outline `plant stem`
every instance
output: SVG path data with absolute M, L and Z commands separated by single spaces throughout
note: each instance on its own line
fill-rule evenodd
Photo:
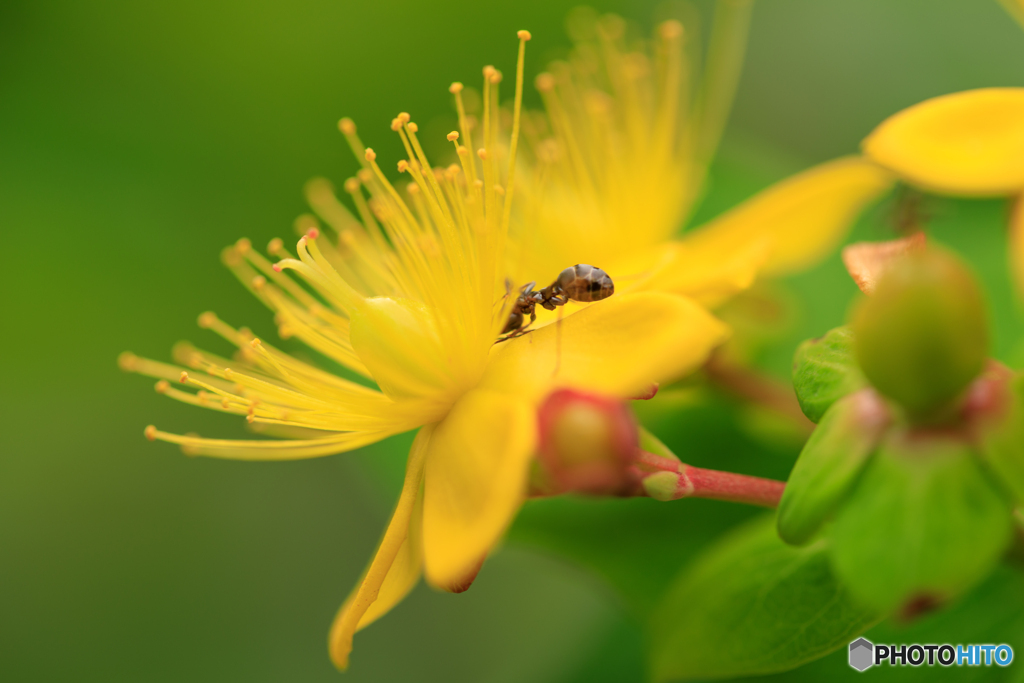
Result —
M 771 508 L 777 507 L 785 486 L 785 482 L 740 474 L 695 467 L 640 450 L 636 458 L 633 470 L 641 483 L 639 494 L 665 501 L 696 497 L 748 504 Z

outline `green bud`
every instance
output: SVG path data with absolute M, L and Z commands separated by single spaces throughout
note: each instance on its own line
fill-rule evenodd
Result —
M 981 372 L 988 354 L 989 336 L 983 296 L 972 275 L 958 259 L 945 251 L 932 249 L 906 255 L 883 275 L 874 294 L 860 304 L 853 317 L 856 357 L 864 373 L 877 390 L 902 406 L 912 418 L 921 421 L 931 420 L 961 394 Z
M 829 408 L 806 444 L 789 478 L 778 509 L 777 524 L 780 537 L 789 544 L 802 545 L 810 541 L 828 519 L 838 510 L 849 494 L 889 424 L 889 417 L 885 404 L 874 391 L 867 389 L 842 398 Z
M 828 332 L 825 336 L 803 342 L 795 354 L 793 368 L 793 385 L 801 409 L 811 421 L 818 423 L 830 406 L 838 400 L 866 386 L 866 381 L 855 359 L 853 333 L 849 327 L 839 327 Z

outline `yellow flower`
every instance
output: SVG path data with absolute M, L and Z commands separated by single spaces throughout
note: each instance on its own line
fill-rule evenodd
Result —
M 684 25 L 673 20 L 660 25 L 650 47 L 629 40 L 624 22 L 616 17 L 578 17 L 574 24 L 576 45 L 568 60 L 556 63 L 536 80 L 547 113 L 525 115 L 523 127 L 527 153 L 522 164 L 522 201 L 517 203 L 513 227 L 521 251 L 511 254 L 511 268 L 520 280 L 532 280 L 575 258 L 600 266 L 615 277 L 618 291 L 664 291 L 687 296 L 707 306 L 716 306 L 750 285 L 758 274 L 776 275 L 803 269 L 833 249 L 862 208 L 892 186 L 891 174 L 857 156 L 827 163 L 785 180 L 703 226 L 674 238 L 702 194 L 705 177 L 728 113 L 741 66 L 751 3 L 747 0 L 719 0 L 704 72 L 698 80 L 687 62 Z
M 864 140 L 863 147 L 866 155 L 895 172 L 906 182 L 935 193 L 966 197 L 1018 197 L 1010 222 L 1010 260 L 1019 290 L 1024 293 L 1024 216 L 1020 197 L 1024 195 L 1024 88 L 986 88 L 949 94 L 924 101 L 898 113 L 883 122 Z
M 360 219 L 353 217 L 322 182 L 311 185 L 312 206 L 338 236 L 335 245 L 306 217 L 295 258 L 275 239 L 268 251 L 283 258 L 274 265 L 243 241 L 225 251 L 225 261 L 251 290 L 274 311 L 282 338 L 294 337 L 368 381 L 355 381 L 303 362 L 206 313 L 199 322 L 238 346 L 239 356 L 230 361 L 185 345 L 175 352 L 187 369 L 123 354 L 122 367 L 159 378 L 158 390 L 175 399 L 242 416 L 278 440 L 221 440 L 177 435 L 147 427 L 146 437 L 179 444 L 190 454 L 239 459 L 274 460 L 323 456 L 360 447 L 394 434 L 420 428 L 409 455 L 404 487 L 385 535 L 361 582 L 339 611 L 330 636 L 331 657 L 340 668 L 347 666 L 353 635 L 401 600 L 423 573 L 430 584 L 453 592 L 466 588 L 526 497 L 528 471 L 536 446 L 536 406 L 555 387 L 576 387 L 624 398 L 698 367 L 726 334 L 722 325 L 693 303 L 661 293 L 619 294 L 575 312 L 563 322 L 501 344 L 494 344 L 509 315 L 505 263 L 506 239 L 514 192 L 524 53 L 528 32 L 520 35 L 512 135 L 507 149 L 499 144 L 498 71 L 485 69 L 481 144 L 478 154 L 468 154 L 470 129 L 451 134 L 462 164 L 443 169 L 430 167 L 408 114 L 400 114 L 392 123 L 409 156 L 398 164 L 413 180 L 403 194 L 386 179 L 372 150 L 363 147 L 350 120 L 339 124 L 364 167 L 358 177 L 346 183 Z M 195 392 L 172 387 L 178 378 Z M 570 254 L 562 267 L 581 261 Z
M 892 170 L 907 182 L 935 193 L 962 196 L 1007 196 L 1024 190 L 1024 88 L 986 88 L 955 93 L 930 99 L 897 113 L 880 124 L 862 143 L 865 154 L 881 165 Z

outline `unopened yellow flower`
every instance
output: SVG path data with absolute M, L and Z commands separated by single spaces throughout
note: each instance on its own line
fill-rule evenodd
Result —
M 576 387 L 623 398 L 643 393 L 651 384 L 695 369 L 725 336 L 724 327 L 693 303 L 660 293 L 617 295 L 573 313 L 564 322 L 500 344 L 494 344 L 508 317 L 510 301 L 506 288 L 506 236 L 515 187 L 515 164 L 526 32 L 520 32 L 515 107 L 507 170 L 499 166 L 497 87 L 501 74 L 485 69 L 483 124 L 477 154 L 468 154 L 470 130 L 448 136 L 456 142 L 462 166 L 432 169 L 418 139 L 416 124 L 403 112 L 392 122 L 409 155 L 398 166 L 414 180 L 403 194 L 388 181 L 371 149 L 364 148 L 351 121 L 342 119 L 341 128 L 364 166 L 358 177 L 345 184 L 360 217 L 356 220 L 322 182 L 309 188 L 313 207 L 338 236 L 335 244 L 310 222 L 292 257 L 276 239 L 269 251 L 282 259 L 273 265 L 244 241 L 225 251 L 225 260 L 252 291 L 275 312 L 281 336 L 295 338 L 377 385 L 374 389 L 299 360 L 207 313 L 199 322 L 238 346 L 239 356 L 231 361 L 186 346 L 176 352 L 187 369 L 124 355 L 124 368 L 160 378 L 157 389 L 172 398 L 238 415 L 282 440 L 222 440 L 176 435 L 148 427 L 146 437 L 179 444 L 190 454 L 241 459 L 274 460 L 323 456 L 356 448 L 419 427 L 408 461 L 405 482 L 394 514 L 373 561 L 337 616 L 329 638 L 332 658 L 340 668 L 347 665 L 354 632 L 384 614 L 412 588 L 422 571 L 433 586 L 455 591 L 466 588 L 526 496 L 528 471 L 537 444 L 535 407 L 555 387 Z M 172 387 L 177 379 L 196 392 Z M 569 255 L 563 266 L 583 260 Z
M 705 67 L 699 78 L 687 64 L 684 25 L 673 20 L 660 25 L 650 46 L 630 41 L 623 21 L 615 16 L 575 21 L 576 46 L 567 61 L 557 62 L 535 80 L 547 112 L 526 116 L 523 127 L 528 151 L 521 176 L 523 201 L 517 203 L 513 229 L 520 239 L 510 265 L 519 282 L 541 278 L 575 257 L 602 267 L 615 278 L 618 291 L 668 291 L 713 307 L 750 285 L 758 273 L 781 274 L 804 268 L 832 250 L 863 207 L 891 187 L 891 175 L 863 158 L 851 157 L 824 164 L 775 185 L 704 226 L 675 237 L 702 194 L 706 172 L 727 117 L 741 65 L 750 10 L 750 0 L 720 0 Z
M 863 142 L 864 153 L 879 164 L 893 171 L 909 183 L 935 193 L 962 196 L 1006 196 L 1024 191 L 1024 88 L 986 88 L 955 93 L 930 99 L 897 113 L 883 122 Z

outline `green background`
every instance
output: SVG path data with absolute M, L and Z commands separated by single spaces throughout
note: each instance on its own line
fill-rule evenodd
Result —
M 405 109 L 429 130 L 448 130 L 450 81 L 475 82 L 487 62 L 512 73 L 516 29 L 530 28 L 528 78 L 566 44 L 562 22 L 574 1 L 530 0 L 500 4 L 447 0 L 431 2 L 70 2 L 6 0 L 0 4 L 0 677 L 6 681 L 338 681 L 325 653 L 326 628 L 372 552 L 392 504 L 408 437 L 346 455 L 299 463 L 253 464 L 190 458 L 141 438 L 145 424 L 213 436 L 244 433 L 237 420 L 172 403 L 153 393 L 150 381 L 120 373 L 114 360 L 122 349 L 165 360 L 173 342 L 185 338 L 222 350 L 194 321 L 204 309 L 273 337 L 269 314 L 219 265 L 218 250 L 243 235 L 260 245 L 291 232 L 291 220 L 304 210 L 301 185 L 315 174 L 341 181 L 356 169 L 335 126 L 347 114 L 383 159 L 397 159 L 399 146 L 387 123 Z M 735 505 L 689 501 L 561 501 L 528 507 L 505 549 L 493 557 L 470 592 L 452 597 L 420 587 L 390 615 L 359 635 L 348 680 L 491 681 L 632 680 L 643 675 L 637 611 L 717 529 L 750 515 Z M 995 3 L 984 0 L 761 0 L 755 11 L 747 65 L 704 217 L 794 170 L 849 152 L 885 116 L 929 96 L 985 85 L 1024 85 L 1024 35 Z M 693 463 L 784 477 L 800 445 L 786 436 L 767 437 L 742 413 L 720 400 L 677 416 L 651 405 L 644 413 L 660 435 Z M 939 202 L 932 206 L 937 236 L 965 252 L 990 290 L 998 357 L 1013 362 L 1023 330 L 1005 271 L 1004 202 Z M 787 284 L 804 302 L 792 326 L 761 359 L 783 375 L 797 341 L 841 323 L 856 292 L 835 257 Z M 595 2 L 649 28 L 658 8 L 644 2 Z M 865 217 L 856 234 L 876 238 L 891 234 L 884 206 Z M 590 573 L 587 542 L 596 533 L 616 556 Z M 808 680 L 847 669 L 841 656 L 819 662 Z M 608 577 L 624 586 L 625 600 L 609 589 Z M 551 546 L 583 561 L 567 563 Z

